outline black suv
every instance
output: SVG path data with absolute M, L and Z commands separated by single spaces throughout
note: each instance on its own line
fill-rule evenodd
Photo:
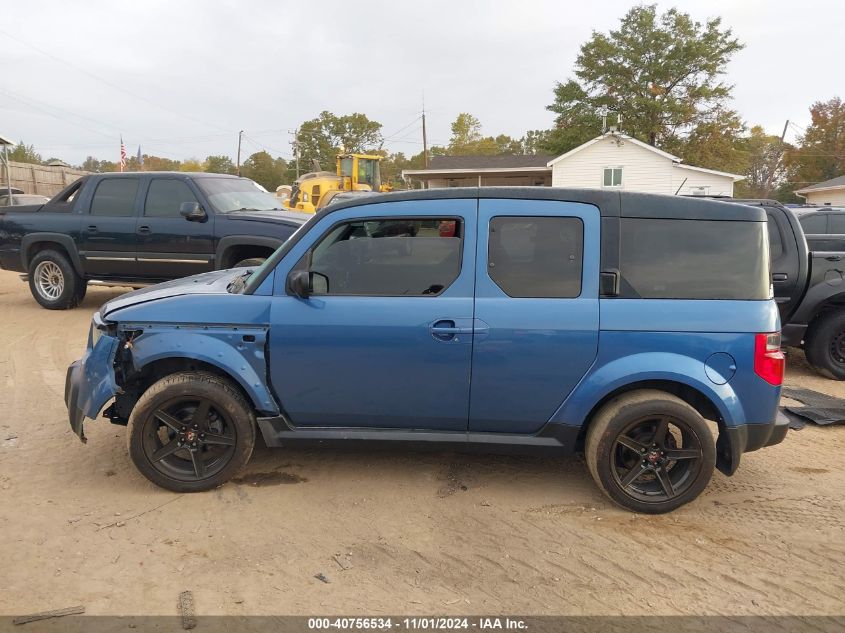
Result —
M 115 285 L 142 285 L 218 269 L 258 265 L 311 216 L 282 210 L 280 201 L 249 179 L 220 174 L 169 172 L 105 173 L 87 176 L 70 185 L 45 204 L 0 208 L 0 268 L 26 273 L 33 297 L 46 309 L 73 308 L 83 298 L 89 279 Z

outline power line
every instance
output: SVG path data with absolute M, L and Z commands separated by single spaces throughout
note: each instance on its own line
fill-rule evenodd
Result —
M 170 114 L 208 126 L 223 130 L 229 131 L 218 125 L 195 118 L 169 109 L 162 105 L 143 96 L 126 89 L 116 84 L 70 62 L 54 55 L 36 46 L 9 33 L 4 30 L 0 29 L 0 33 L 13 40 L 36 51 L 45 56 L 59 63 L 63 64 L 96 80 L 114 89 L 124 93 L 136 99 L 141 100 Z

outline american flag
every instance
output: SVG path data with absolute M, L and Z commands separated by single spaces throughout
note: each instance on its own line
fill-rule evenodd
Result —
M 127 155 L 125 145 L 123 141 L 121 135 L 120 142 L 120 161 L 119 163 L 121 172 L 125 170 Z

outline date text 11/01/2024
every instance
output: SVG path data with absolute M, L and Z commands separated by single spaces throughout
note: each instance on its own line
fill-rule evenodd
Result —
M 469 630 L 473 629 L 482 630 L 527 630 L 527 624 L 524 619 L 505 617 L 478 617 L 474 618 L 458 617 L 409 617 L 395 618 L 375 617 L 369 618 L 365 617 L 341 618 L 308 618 L 308 630 L 387 630 L 396 629 L 419 630 Z

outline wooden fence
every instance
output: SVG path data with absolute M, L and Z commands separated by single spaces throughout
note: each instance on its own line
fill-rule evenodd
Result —
M 9 161 L 9 169 L 11 176 L 11 186 L 21 189 L 26 193 L 39 194 L 51 197 L 60 191 L 66 186 L 81 177 L 91 172 L 66 167 L 52 166 L 46 166 L 35 164 L 14 162 Z M 5 164 L 0 161 L 2 177 L 0 177 L 0 195 L 4 194 L 8 180 L 8 177 Z

